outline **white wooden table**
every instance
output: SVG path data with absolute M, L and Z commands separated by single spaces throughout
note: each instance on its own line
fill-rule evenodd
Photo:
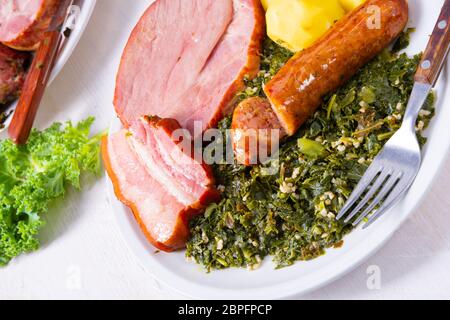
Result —
M 97 299 L 154 299 L 183 298 L 155 282 L 128 249 L 115 223 L 107 197 L 104 179 L 96 180 L 88 177 L 83 180 L 84 189 L 81 193 L 70 191 L 65 200 L 54 204 L 46 217 L 48 222 L 41 234 L 42 248 L 35 253 L 22 256 L 0 271 L 0 299 L 11 298 L 26 299 L 30 298 Z M 338 281 L 320 290 L 298 298 L 309 299 L 363 299 L 450 298 L 450 183 L 450 158 L 419 210 L 397 233 L 391 241 L 366 263 Z M 99 131 L 109 126 L 113 115 L 112 100 L 116 71 L 122 50 L 137 14 L 127 9 L 128 0 L 99 0 L 87 30 L 75 52 L 62 72 L 47 92 L 36 125 L 43 129 L 54 121 L 79 120 L 93 114 L 97 119 L 94 130 Z M 146 0 L 133 0 L 145 6 Z

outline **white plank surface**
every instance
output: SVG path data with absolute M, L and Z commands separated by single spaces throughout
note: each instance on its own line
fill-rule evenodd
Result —
M 157 284 L 149 275 L 127 248 L 113 219 L 107 197 L 104 179 L 96 181 L 86 176 L 83 182 L 84 187 L 81 193 L 70 191 L 65 200 L 54 204 L 46 217 L 47 223 L 41 234 L 42 248 L 38 252 L 22 256 L 15 260 L 7 267 L 0 270 L 0 299 L 56 298 L 60 299 L 157 299 L 184 298 Z M 450 274 L 448 270 L 450 259 L 450 181 L 450 158 L 421 207 L 384 248 L 363 265 L 335 283 L 300 298 L 305 299 L 363 299 L 450 298 Z M 109 126 L 113 114 L 112 102 L 115 74 L 123 47 L 137 16 L 133 10 L 127 10 L 128 0 L 99 0 L 86 32 L 67 65 L 46 94 L 36 125 L 43 129 L 54 121 L 79 120 L 93 114 L 97 119 L 94 130 L 99 131 Z M 147 0 L 133 0 L 139 6 L 145 7 Z M 373 270 L 377 271 L 375 276 L 368 274 Z

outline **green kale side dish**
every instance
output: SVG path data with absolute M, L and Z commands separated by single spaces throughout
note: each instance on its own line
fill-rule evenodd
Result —
M 279 160 L 274 160 L 269 163 L 249 168 L 238 165 L 216 165 L 214 169 L 223 198 L 221 202 L 210 206 L 203 216 L 196 217 L 191 223 L 191 238 L 187 245 L 187 258 L 201 265 L 208 271 L 232 267 L 253 269 L 258 267 L 266 256 L 272 256 L 277 268 L 289 266 L 297 261 L 313 259 L 323 254 L 327 248 L 341 246 L 345 235 L 351 231 L 352 227 L 336 220 L 336 216 L 363 174 L 384 144 L 400 126 L 413 84 L 413 77 L 420 60 L 419 55 L 410 58 L 405 54 L 386 50 L 362 69 L 345 85 L 335 93 L 325 98 L 322 106 L 297 134 L 281 144 Z M 255 80 L 247 81 L 247 88 L 239 96 L 240 100 L 251 96 L 263 96 L 262 87 L 292 55 L 269 40 L 265 42 L 261 71 Z M 423 129 L 427 127 L 434 113 L 434 98 L 431 94 L 420 115 L 417 126 L 417 132 L 422 144 L 426 141 L 422 136 Z M 230 128 L 230 118 L 221 122 L 221 129 Z M 404 47 L 403 42 L 395 48 Z
M 1 112 L 0 110 L 0 129 L 3 129 L 4 127 L 4 125 L 9 115 L 10 114 L 5 113 L 7 112 Z
M 41 132 L 35 129 L 31 133 L 28 143 L 22 146 L 17 146 L 10 140 L 0 141 L 0 266 L 5 265 L 12 259 L 20 254 L 36 250 L 39 246 L 37 235 L 44 222 L 42 217 L 46 212 L 51 201 L 64 196 L 67 187 L 72 186 L 80 190 L 80 175 L 84 172 L 99 174 L 101 166 L 99 145 L 102 134 L 89 138 L 90 129 L 94 119 L 89 118 L 74 126 L 69 122 L 64 126 L 59 123 L 55 123 L 49 128 Z

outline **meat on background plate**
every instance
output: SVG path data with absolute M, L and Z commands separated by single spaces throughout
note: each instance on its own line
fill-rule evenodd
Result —
M 37 49 L 45 31 L 49 28 L 52 17 L 56 13 L 60 0 L 0 0 L 0 42 L 14 49 L 25 51 L 32 51 Z
M 26 77 L 26 68 L 29 62 L 30 56 L 28 53 L 19 52 L 0 44 L 0 112 L 2 106 L 7 104 L 13 101 L 19 97 Z
M 182 126 L 193 132 L 194 122 L 200 120 L 202 129 L 214 127 L 223 116 L 236 94 L 243 86 L 244 75 L 252 76 L 258 72 L 260 59 L 259 54 L 261 43 L 265 32 L 264 13 L 259 0 L 158 0 L 146 11 L 133 31 L 123 54 L 117 78 L 114 104 L 118 115 L 125 126 L 129 127 L 134 120 L 144 115 L 155 115 L 165 118 L 175 118 Z
M 146 11 L 134 29 L 123 54 L 117 77 L 114 104 L 119 117 L 126 128 L 104 141 L 102 153 L 108 173 L 113 183 L 117 197 L 132 210 L 135 217 L 149 241 L 156 247 L 165 251 L 172 251 L 184 247 L 189 235 L 189 221 L 193 216 L 201 213 L 209 204 L 220 200 L 220 195 L 215 188 L 212 170 L 200 160 L 195 159 L 192 150 L 183 150 L 187 138 L 191 144 L 194 121 L 201 121 L 201 131 L 217 124 L 233 101 L 237 92 L 244 87 L 243 77 L 256 75 L 259 69 L 261 42 L 264 37 L 264 13 L 259 0 L 157 0 Z M 187 133 L 181 141 L 172 134 L 182 127 Z

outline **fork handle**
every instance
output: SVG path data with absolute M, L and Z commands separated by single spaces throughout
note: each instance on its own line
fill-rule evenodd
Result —
M 415 81 L 420 83 L 427 84 L 434 86 L 437 81 L 449 51 L 450 39 L 450 0 L 446 0 L 442 9 L 437 23 L 431 36 L 427 47 L 423 55 L 421 63 L 415 76 Z

